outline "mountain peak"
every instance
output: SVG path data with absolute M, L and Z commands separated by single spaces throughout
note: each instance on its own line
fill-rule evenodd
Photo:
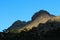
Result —
M 38 13 L 41 15 L 46 14 L 50 15 L 50 13 L 44 10 L 40 10 Z
M 31 20 L 27 22 L 18 20 L 13 23 L 12 26 L 11 25 L 9 31 L 15 29 L 13 30 L 17 29 L 18 32 L 22 32 L 21 31 L 26 29 L 29 30 L 33 28 L 33 27 L 37 27 L 40 23 L 45 23 L 52 18 L 54 18 L 55 17 L 56 18 L 54 15 L 52 15 L 48 12 L 44 10 L 41 10 L 37 12 L 32 16 L 32 20 Z M 54 20 L 56 19 L 51 19 Z M 59 21 L 58 18 L 57 20 Z M 7 32 L 8 32 L 8 31 L 7 30 Z
M 26 22 L 24 21 L 18 20 L 14 22 L 7 30 L 11 30 L 19 28 L 25 25 Z
M 32 20 L 34 20 L 38 17 L 42 17 L 41 16 L 43 17 L 48 16 L 46 17 L 51 16 L 52 16 L 50 13 L 44 10 L 41 10 L 37 12 L 32 16 Z

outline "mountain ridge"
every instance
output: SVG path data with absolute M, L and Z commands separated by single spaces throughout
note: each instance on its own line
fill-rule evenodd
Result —
M 1 33 L 0 31 L 0 40 L 60 40 L 60 16 L 50 15 L 52 14 L 48 13 L 50 14 L 46 13 L 48 11 L 44 12 L 41 13 L 41 10 L 38 14 L 38 11 L 36 15 L 35 13 L 32 17 L 34 18 L 32 19 L 27 22 L 18 20 L 13 23 L 9 28 L 8 30 Z M 20 26 L 19 27 L 19 28 L 16 27 Z M 45 11 L 44 9 L 43 11 Z M 38 16 L 37 17 L 37 15 L 38 15 Z
M 50 20 L 51 18 L 54 18 L 55 16 L 50 14 L 50 13 L 44 10 L 41 10 L 35 13 L 35 14 L 32 16 L 32 19 L 29 21 L 25 23 L 25 25 L 23 26 L 20 25 L 20 27 L 19 28 L 16 27 L 16 29 L 12 29 L 12 30 L 7 30 L 7 32 L 13 31 L 13 30 L 17 30 L 19 32 L 25 29 L 29 30 L 32 29 L 33 27 L 37 27 L 39 23 L 46 23 L 47 21 Z M 20 20 L 19 20 L 20 21 Z M 23 24 L 22 24 L 23 25 Z M 13 25 L 12 25 L 13 26 Z M 18 26 L 18 25 L 17 26 Z

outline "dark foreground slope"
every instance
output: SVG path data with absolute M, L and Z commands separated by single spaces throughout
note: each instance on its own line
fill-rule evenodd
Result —
M 44 24 L 39 23 L 41 24 L 37 25 L 39 26 L 35 28 L 35 27 L 28 31 L 25 29 L 26 30 L 19 33 L 0 33 L 0 40 L 60 40 L 60 22 L 56 22 L 54 21 L 52 22 L 48 22 Z

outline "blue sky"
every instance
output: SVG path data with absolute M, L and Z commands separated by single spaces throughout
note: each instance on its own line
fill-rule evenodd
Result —
M 2 30 L 7 28 L 11 25 L 12 25 L 13 22 L 17 20 L 21 20 L 24 21 L 22 20 L 26 21 L 30 20 L 33 14 L 38 11 L 42 9 L 46 10 L 52 14 L 56 15 L 60 15 L 60 0 L 0 0 L 0 31 L 2 31 Z

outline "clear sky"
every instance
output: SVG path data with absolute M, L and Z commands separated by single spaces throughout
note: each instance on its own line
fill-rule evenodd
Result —
M 56 15 L 60 15 L 60 0 L 0 0 L 0 31 L 2 31 L 4 29 L 8 28 L 14 21 L 19 20 L 20 20 L 24 21 L 22 20 L 26 21 L 30 20 L 33 14 L 38 11 L 42 9 L 46 10 L 52 14 Z

